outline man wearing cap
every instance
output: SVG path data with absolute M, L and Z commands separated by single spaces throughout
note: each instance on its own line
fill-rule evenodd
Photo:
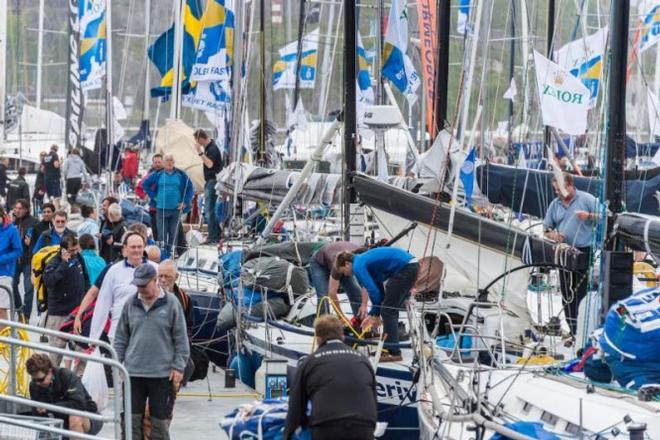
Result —
M 148 262 L 137 267 L 134 272 L 132 283 L 137 289 L 137 294 L 128 299 L 122 311 L 116 331 L 114 341 L 119 361 L 124 363 L 130 377 L 132 417 L 132 440 L 143 440 L 142 421 L 146 402 L 148 401 L 152 428 L 151 439 L 169 439 L 168 426 L 168 418 L 170 411 L 168 404 L 171 389 L 182 381 L 184 371 L 190 351 L 184 314 L 181 305 L 175 296 L 164 291 L 158 284 L 156 269 Z

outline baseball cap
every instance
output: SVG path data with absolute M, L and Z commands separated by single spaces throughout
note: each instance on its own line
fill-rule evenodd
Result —
M 131 283 L 136 286 L 141 287 L 145 286 L 152 280 L 157 277 L 157 271 L 151 264 L 145 263 L 137 267 L 134 272 L 133 279 Z

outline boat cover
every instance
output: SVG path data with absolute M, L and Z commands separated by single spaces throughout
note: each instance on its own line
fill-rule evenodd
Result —
M 310 290 L 308 274 L 306 270 L 278 257 L 260 257 L 249 260 L 242 265 L 240 276 L 243 286 L 258 290 L 264 289 L 270 292 L 276 292 L 285 293 L 284 297 L 291 303 L 294 295 L 302 295 Z
M 255 258 L 268 256 L 281 258 L 299 266 L 307 266 L 309 263 L 313 254 L 325 243 L 321 242 L 304 242 L 286 241 L 286 242 L 263 246 L 257 246 L 245 252 L 243 262 L 251 260 Z
M 654 288 L 650 288 L 641 291 L 629 297 L 614 304 L 606 315 L 603 330 L 599 339 L 599 343 L 605 355 L 604 358 L 614 377 L 622 387 L 636 389 L 647 384 L 660 384 L 660 291 Z
M 265 400 L 242 405 L 227 414 L 220 424 L 230 440 L 252 439 L 275 440 L 279 440 L 283 438 L 286 418 L 288 407 L 288 402 L 284 400 L 274 399 L 265 399 Z M 312 438 L 309 429 L 305 428 L 294 433 L 291 438 L 294 440 L 308 440 Z
M 489 163 L 477 167 L 477 181 L 481 190 L 488 198 L 490 202 L 507 206 L 515 211 L 543 218 L 550 203 L 555 197 L 551 182 L 553 173 L 545 170 L 538 170 Z M 652 170 L 645 174 L 641 172 L 636 179 L 626 180 L 625 187 L 624 201 L 627 211 L 652 215 L 660 215 L 659 203 L 655 196 L 660 189 L 660 176 Z M 601 179 L 590 177 L 584 177 L 574 176 L 575 185 L 577 189 L 596 195 L 601 191 Z
M 545 430 L 542 423 L 536 422 L 516 421 L 518 422 L 511 422 L 503 424 L 505 427 L 534 439 L 545 440 L 559 440 L 558 436 Z M 509 438 L 496 432 L 489 440 L 505 440 Z
M 236 188 L 240 196 L 247 200 L 264 201 L 276 204 L 281 202 L 300 175 L 300 171 L 284 170 L 278 170 L 256 167 L 244 163 L 238 166 L 234 163 L 223 169 L 218 175 L 217 192 L 232 197 Z M 340 182 L 342 177 L 338 174 L 312 173 L 301 187 L 293 203 L 298 204 L 317 206 L 329 206 L 338 204 L 341 190 Z
M 660 257 L 660 219 L 656 216 L 651 216 L 631 213 L 617 214 L 614 229 L 617 235 L 625 245 L 637 250 L 642 250 L 653 254 Z

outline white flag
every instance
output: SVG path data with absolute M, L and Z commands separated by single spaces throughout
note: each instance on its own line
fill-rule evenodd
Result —
M 303 131 L 306 129 L 308 121 L 307 122 L 306 112 L 303 105 L 302 98 L 299 97 L 298 101 L 294 109 L 292 107 L 289 99 L 286 95 L 287 119 L 287 126 L 289 129 L 296 128 Z
M 648 112 L 650 132 L 655 136 L 660 136 L 660 104 L 658 101 L 658 97 L 649 89 L 647 92 L 647 98 Z
M 552 126 L 570 135 L 580 135 L 586 133 L 590 93 L 586 86 L 577 78 L 561 67 L 536 51 L 534 51 L 535 68 L 539 97 L 544 125 Z
M 274 90 L 295 88 L 297 63 L 298 45 L 298 41 L 292 41 L 279 50 L 280 59 L 274 64 L 272 80 Z M 317 59 L 319 40 L 319 32 L 320 28 L 318 28 L 304 36 L 302 40 L 300 77 L 299 84 L 299 88 L 314 88 L 316 73 Z
M 513 79 L 512 77 L 511 82 L 509 88 L 506 90 L 503 96 L 503 99 L 508 99 L 513 101 L 515 98 L 517 94 L 517 88 L 514 77 Z
M 596 105 L 599 91 L 604 63 L 603 61 L 608 34 L 608 28 L 604 27 L 593 34 L 584 38 L 573 41 L 565 45 L 555 52 L 555 59 L 558 65 L 569 71 L 572 75 L 581 79 L 583 83 L 590 91 L 590 107 L 592 108 Z

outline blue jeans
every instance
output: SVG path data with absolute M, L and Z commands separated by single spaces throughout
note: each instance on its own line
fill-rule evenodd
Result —
M 173 248 L 177 242 L 178 225 L 181 212 L 176 209 L 157 209 L 156 216 L 157 214 L 157 224 L 159 236 L 158 240 L 164 243 L 164 248 L 173 255 L 175 254 Z
M 220 230 L 215 211 L 217 198 L 216 189 L 215 191 L 216 179 L 205 182 L 204 193 L 204 201 L 205 215 L 208 227 L 208 242 L 218 242 L 219 240 Z
M 382 319 L 384 333 L 387 335 L 386 343 L 398 344 L 399 340 L 398 325 L 399 311 L 410 294 L 410 290 L 414 285 L 419 269 L 419 263 L 410 263 L 405 266 L 397 273 L 388 279 L 384 289 L 384 294 L 381 306 L 380 312 Z M 397 347 L 388 348 L 389 353 L 393 355 L 401 355 L 401 350 Z
M 317 297 L 321 298 L 328 295 L 328 285 L 330 277 L 330 272 L 326 267 L 319 264 L 313 256 L 310 263 L 310 274 L 312 283 L 316 291 Z M 349 298 L 351 308 L 354 315 L 358 314 L 361 302 L 361 290 L 354 277 L 341 276 L 339 283 Z M 325 302 L 324 308 L 325 312 L 329 311 Z
M 20 300 L 19 289 L 19 284 L 21 273 L 23 276 L 24 296 L 22 300 L 22 310 L 28 321 L 31 314 L 34 292 L 34 288 L 31 281 L 31 264 L 28 262 L 24 264 L 17 264 L 12 288 L 13 288 L 14 296 L 16 300 Z M 18 302 L 14 305 L 18 308 L 20 304 Z

